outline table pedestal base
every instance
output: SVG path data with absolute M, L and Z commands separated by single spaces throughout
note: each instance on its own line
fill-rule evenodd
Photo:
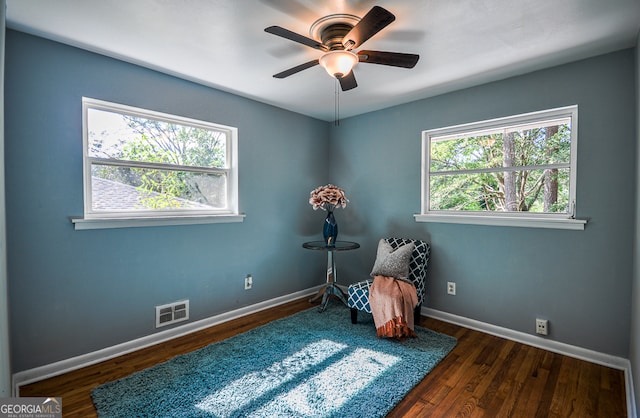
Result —
M 318 309 L 319 312 L 323 312 L 326 308 L 330 297 L 333 296 L 340 300 L 347 306 L 347 301 L 345 296 L 342 290 L 333 282 L 331 282 L 323 287 L 318 293 L 309 300 L 309 302 L 315 302 L 322 297 L 322 300 L 320 306 Z

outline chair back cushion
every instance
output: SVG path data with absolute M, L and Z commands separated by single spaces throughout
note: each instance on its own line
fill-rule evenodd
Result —
M 430 254 L 430 247 L 427 242 L 420 240 L 415 240 L 404 238 L 384 238 L 394 249 L 402 245 L 413 242 L 414 244 L 414 248 L 409 263 L 409 279 L 412 281 L 416 288 L 419 304 L 423 302 L 425 291 L 425 286 L 427 270 L 427 266 Z
M 393 248 L 385 239 L 381 239 L 378 246 L 376 258 L 373 269 L 370 274 L 371 277 L 380 276 L 394 277 L 394 278 L 412 283 L 409 277 L 409 263 L 411 259 L 414 248 L 413 242 Z

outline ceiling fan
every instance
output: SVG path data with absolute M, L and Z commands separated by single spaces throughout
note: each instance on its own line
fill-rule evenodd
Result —
M 333 14 L 319 19 L 311 26 L 310 35 L 320 40 L 298 34 L 279 26 L 266 27 L 265 31 L 324 52 L 320 58 L 296 66 L 276 74 L 272 77 L 279 78 L 284 78 L 320 64 L 333 77 L 338 78 L 342 91 L 348 91 L 358 86 L 352 70 L 358 62 L 392 66 L 404 68 L 413 68 L 419 60 L 419 55 L 394 52 L 363 50 L 353 52 L 353 48 L 357 48 L 395 20 L 395 16 L 384 8 L 375 6 L 361 19 L 356 16 L 345 14 Z

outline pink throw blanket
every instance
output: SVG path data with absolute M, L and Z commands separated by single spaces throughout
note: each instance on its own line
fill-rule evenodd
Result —
M 418 302 L 416 289 L 413 284 L 387 276 L 382 276 L 376 275 L 370 289 L 369 300 L 378 337 L 387 337 L 401 339 L 408 337 L 416 337 L 414 329 L 414 309 Z

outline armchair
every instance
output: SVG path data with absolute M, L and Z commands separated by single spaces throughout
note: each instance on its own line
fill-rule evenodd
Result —
M 405 244 L 413 242 L 415 246 L 410 259 L 409 266 L 409 278 L 415 285 L 418 298 L 418 303 L 414 311 L 415 318 L 419 316 L 425 293 L 425 281 L 427 270 L 427 266 L 430 254 L 430 245 L 424 241 L 401 238 L 386 238 L 385 241 L 390 244 L 393 249 Z M 369 288 L 373 282 L 373 278 L 349 285 L 348 290 L 348 305 L 351 310 L 351 320 L 353 324 L 357 324 L 357 315 L 359 310 L 368 313 L 372 312 L 369 302 Z

